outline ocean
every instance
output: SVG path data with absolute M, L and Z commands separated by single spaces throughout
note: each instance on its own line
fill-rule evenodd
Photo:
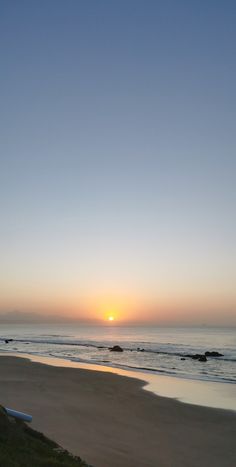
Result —
M 44 324 L 0 324 L 0 353 L 7 352 L 34 355 L 43 357 L 47 356 L 77 362 L 89 363 L 123 369 L 144 371 L 148 373 L 188 379 L 221 382 L 236 383 L 236 328 L 184 327 L 178 328 L 150 326 L 121 326 L 113 323 L 105 326 L 88 326 L 77 324 Z M 218 351 L 224 355 L 220 357 L 207 357 L 207 362 L 200 362 L 184 356 L 188 354 L 203 354 L 207 351 Z M 119 345 L 125 350 L 121 353 L 112 352 L 108 349 L 114 345 Z M 5 339 L 14 339 L 6 344 Z

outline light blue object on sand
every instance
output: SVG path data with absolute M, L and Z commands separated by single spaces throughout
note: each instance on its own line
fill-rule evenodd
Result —
M 32 416 L 15 410 L 10 409 L 5 407 L 5 409 L 7 413 L 7 415 L 11 416 L 15 418 L 20 419 L 27 422 L 31 422 L 32 420 Z

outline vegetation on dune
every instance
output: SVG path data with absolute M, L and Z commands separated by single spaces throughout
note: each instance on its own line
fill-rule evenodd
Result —
M 54 442 L 46 437 L 42 434 L 32 429 L 22 421 L 16 420 L 9 418 L 3 408 L 0 408 L 0 467 L 85 467 L 90 467 L 78 457 L 73 456 L 67 451 L 63 449 Z

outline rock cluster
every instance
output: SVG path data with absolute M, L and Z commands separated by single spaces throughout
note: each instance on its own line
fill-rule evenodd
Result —
M 109 349 L 110 351 L 117 352 L 123 352 L 123 350 L 119 345 L 115 345 Z
M 187 354 L 183 356 L 185 357 L 181 358 L 181 360 L 185 360 L 185 358 L 190 358 L 194 360 L 197 360 L 201 362 L 205 362 L 207 361 L 207 357 L 220 357 L 224 355 L 222 354 L 217 351 L 206 351 L 205 354 Z
M 206 351 L 205 354 L 205 356 L 216 357 L 218 357 L 225 356 L 217 351 Z

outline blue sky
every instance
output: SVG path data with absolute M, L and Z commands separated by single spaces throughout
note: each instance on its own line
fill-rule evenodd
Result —
M 0 267 L 2 279 L 1 310 L 22 309 L 41 311 L 57 310 L 60 301 L 60 311 L 80 315 L 82 307 L 93 317 L 105 302 L 119 308 L 119 302 L 151 308 L 150 319 L 169 313 L 177 316 L 181 309 L 194 320 L 200 309 L 214 321 L 214 313 L 235 315 L 235 287 L 235 84 L 236 80 L 235 37 L 236 4 L 230 1 L 69 1 L 1 1 L 0 40 L 1 62 L 1 145 L 0 168 L 2 261 Z

